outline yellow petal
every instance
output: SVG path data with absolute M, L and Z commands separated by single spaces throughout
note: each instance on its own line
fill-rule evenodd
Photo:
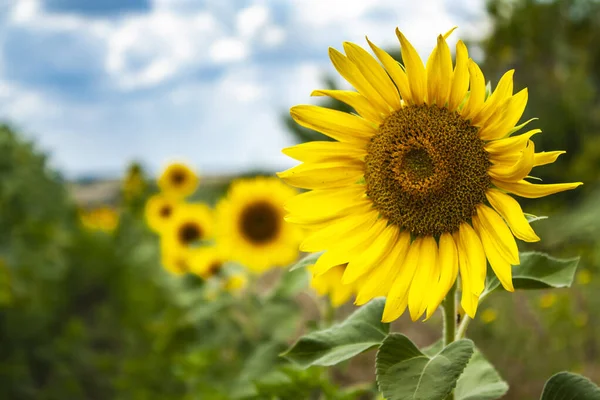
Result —
M 378 215 L 376 211 L 367 212 L 352 214 L 326 226 L 322 229 L 311 234 L 300 244 L 300 250 L 306 252 L 316 252 L 340 246 L 340 242 L 343 241 L 344 245 L 351 248 L 354 243 L 362 241 L 367 236 L 365 232 L 373 225 Z
M 518 202 L 510 196 L 496 189 L 489 189 L 486 193 L 486 197 L 494 209 L 504 218 L 514 235 L 521 240 L 528 242 L 536 242 L 540 240 L 531 227 L 524 214 Z
M 479 133 L 480 138 L 484 140 L 492 140 L 502 138 L 508 135 L 511 130 L 520 119 L 526 107 L 528 99 L 528 89 L 523 89 L 508 100 L 507 100 L 505 105 L 497 108 L 494 115 L 487 120 Z
M 468 67 L 470 79 L 470 92 L 469 97 L 464 107 L 461 111 L 463 118 L 470 121 L 481 109 L 484 103 L 485 97 L 485 85 L 484 76 L 478 65 L 470 59 L 468 61 Z
M 443 38 L 446 39 L 457 29 L 457 26 L 455 26 L 452 28 L 443 35 Z
M 377 131 L 373 124 L 358 116 L 339 111 L 311 105 L 300 105 L 291 108 L 290 113 L 293 119 L 300 125 L 306 128 L 317 131 L 339 141 L 357 143 L 366 145 L 370 139 Z
M 367 52 L 359 46 L 346 41 L 343 45 L 348 58 L 355 64 L 364 77 L 373 87 L 393 110 L 397 110 L 401 107 L 399 94 L 394 84 L 386 72 L 374 58 Z
M 512 292 L 514 291 L 512 280 L 512 269 L 511 265 L 500 253 L 497 241 L 493 238 L 491 233 L 484 227 L 477 216 L 473 216 L 472 221 L 473 221 L 473 225 L 479 235 L 487 258 L 491 267 L 505 289 Z
M 438 260 L 440 275 L 436 288 L 427 309 L 427 318 L 433 315 L 448 292 L 455 282 L 458 274 L 458 251 L 452 235 L 448 233 L 444 233 L 440 236 L 439 243 L 439 255 Z
M 411 97 L 414 104 L 419 105 L 424 104 L 427 91 L 426 72 L 422 61 L 416 50 L 414 48 L 402 33 L 396 28 L 396 35 L 397 35 L 401 45 L 401 51 L 408 78 L 411 91 Z
M 456 66 L 454 70 L 452 84 L 450 92 L 448 108 L 451 112 L 457 109 L 466 97 L 468 91 L 469 83 L 468 52 L 465 44 L 460 39 L 456 46 Z
M 555 162 L 558 157 L 562 154 L 567 153 L 564 151 L 553 151 L 549 152 L 544 152 L 536 153 L 534 156 L 534 166 L 539 166 L 549 164 Z
M 352 296 L 354 292 L 354 285 L 345 285 L 339 282 L 332 290 L 330 296 L 330 300 L 333 307 L 338 307 L 346 303 Z
M 383 218 L 377 222 L 383 226 L 379 233 L 374 234 L 374 239 L 360 256 L 353 259 L 349 262 L 346 268 L 343 279 L 343 283 L 351 283 L 366 272 L 371 270 L 379 268 L 379 265 L 395 245 L 398 240 L 399 231 L 395 225 L 386 226 L 388 222 Z
M 350 256 L 346 251 L 342 251 L 328 250 L 320 256 L 315 264 L 312 269 L 314 277 L 318 277 L 329 272 L 333 268 L 340 265 L 345 264 L 350 260 Z
M 564 191 L 574 189 L 583 184 L 582 182 L 551 184 L 533 184 L 524 180 L 516 182 L 508 182 L 492 179 L 492 183 L 499 188 L 525 198 L 538 198 Z
M 514 70 L 508 70 L 501 78 L 494 92 L 489 96 L 480 112 L 473 117 L 472 125 L 481 126 L 497 111 L 498 106 L 506 101 L 513 93 L 513 80 Z
M 397 239 L 395 242 L 390 241 L 390 252 L 372 272 L 361 282 L 355 303 L 358 305 L 362 305 L 376 297 L 387 295 L 399 272 L 404 269 L 403 263 L 409 248 L 410 242 L 410 234 L 407 232 L 398 232 L 397 226 L 391 225 L 387 227 L 396 231 Z
M 497 212 L 485 205 L 481 204 L 476 207 L 476 208 L 479 219 L 483 227 L 494 241 L 495 244 L 499 252 L 511 265 L 520 265 L 518 248 L 515 239 L 507 225 Z
M 465 262 L 464 269 L 461 266 L 461 277 L 467 281 L 472 294 L 479 296 L 484 291 L 486 271 L 486 260 L 484 251 L 479 237 L 469 224 L 463 223 L 459 227 L 457 246 L 459 253 L 459 262 L 461 259 Z
M 282 152 L 286 155 L 299 161 L 305 162 L 310 161 L 332 161 L 351 158 L 358 159 L 362 159 L 367 153 L 366 148 L 353 143 L 326 141 L 313 141 L 282 149 Z
M 308 189 L 323 189 L 346 186 L 356 183 L 364 174 L 364 163 L 356 161 L 339 161 L 335 162 L 326 162 L 304 163 L 283 172 L 277 173 L 278 176 L 292 186 Z
M 328 96 L 344 103 L 351 107 L 361 116 L 367 120 L 379 125 L 383 120 L 382 116 L 376 111 L 368 100 L 368 99 L 359 93 L 353 91 L 339 90 L 316 90 L 311 93 L 311 96 Z
M 534 166 L 534 154 L 535 150 L 533 141 L 529 141 L 527 146 L 523 151 L 519 159 L 513 165 L 507 166 L 501 164 L 499 165 L 492 165 L 488 170 L 489 175 L 493 178 L 505 181 L 519 181 L 526 177 Z
M 521 151 L 525 148 L 530 138 L 534 135 L 542 131 L 539 129 L 535 129 L 514 137 L 510 137 L 489 142 L 484 145 L 485 150 L 489 153 L 494 154 L 499 154 L 512 153 L 516 152 Z
M 320 190 L 315 190 L 295 195 L 284 203 L 284 209 L 293 214 L 309 214 L 314 212 L 321 214 L 332 213 L 338 208 L 354 204 L 364 196 L 366 187 L 363 185 L 358 184 L 340 188 Z
M 296 212 L 285 216 L 284 219 L 287 222 L 303 226 L 309 229 L 320 229 L 324 223 L 330 222 L 356 212 L 361 212 L 370 209 L 372 206 L 372 200 L 365 197 L 354 202 L 349 202 L 334 208 L 327 208 L 315 209 L 308 213 L 300 213 Z
M 389 106 L 381 96 L 359 70 L 356 65 L 340 52 L 330 47 L 329 52 L 330 58 L 334 66 L 340 75 L 345 79 L 361 94 L 372 104 L 377 113 L 385 115 L 389 114 Z
M 435 104 L 443 108 L 447 103 L 453 74 L 450 50 L 442 35 L 439 35 L 437 39 L 437 45 L 431 54 L 430 58 L 427 63 L 426 69 L 427 75 L 427 91 L 428 95 L 427 99 L 428 104 Z
M 438 264 L 437 266 L 438 249 L 437 244 L 434 238 L 430 236 L 418 238 L 414 242 L 421 241 L 418 258 L 418 266 L 411 283 L 409 292 L 408 303 L 411 318 L 414 322 L 424 313 L 431 298 L 436 293 L 430 288 L 438 283 L 434 282 Z
M 408 103 L 412 103 L 409 82 L 406 74 L 397 61 L 386 52 L 375 45 L 366 38 L 371 48 L 386 70 L 397 87 L 403 100 Z
M 410 245 L 404 260 L 400 265 L 397 273 L 388 293 L 382 318 L 382 322 L 390 322 L 398 318 L 403 313 L 407 306 L 408 302 L 409 288 L 418 266 L 420 246 L 418 239 Z
M 373 243 L 377 241 L 378 237 L 380 236 L 387 225 L 387 219 L 379 218 L 372 227 L 368 229 L 365 235 L 365 239 L 361 240 L 355 247 L 347 250 L 351 256 L 350 261 L 346 267 L 342 280 L 342 284 L 350 284 L 357 280 L 360 277 L 369 272 L 374 265 L 371 263 L 357 263 L 353 261 L 367 254 L 368 254 L 375 258 L 381 255 L 374 252 Z M 351 269 L 347 268 L 352 264 Z

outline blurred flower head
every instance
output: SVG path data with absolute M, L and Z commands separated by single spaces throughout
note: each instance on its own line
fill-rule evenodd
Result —
M 188 166 L 182 163 L 173 163 L 168 165 L 161 175 L 158 180 L 158 185 L 165 195 L 172 197 L 181 199 L 189 196 L 195 192 L 199 183 L 199 178 L 195 172 Z
M 311 280 L 311 286 L 320 296 L 328 295 L 333 306 L 338 307 L 347 302 L 356 292 L 356 283 L 344 284 L 342 281 L 346 265 L 335 266 L 319 276 L 313 276 Z
M 173 217 L 178 201 L 170 197 L 165 196 L 162 194 L 156 194 L 149 198 L 145 207 L 145 218 L 148 225 L 152 230 L 158 233 L 162 232 L 171 220 Z
M 552 292 L 550 292 L 542 295 L 539 299 L 539 306 L 544 309 L 551 308 L 557 302 L 558 298 L 557 294 Z
M 206 241 L 213 237 L 213 212 L 208 206 L 202 203 L 181 203 L 176 207 L 172 217 L 162 232 L 161 239 L 165 248 L 187 248 L 200 246 Z
M 115 230 L 119 222 L 119 215 L 115 209 L 104 206 L 88 210 L 81 210 L 79 215 L 82 225 L 88 229 L 106 232 L 111 232 Z

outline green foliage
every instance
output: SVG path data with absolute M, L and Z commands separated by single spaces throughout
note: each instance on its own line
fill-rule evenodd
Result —
M 316 263 L 318 259 L 323 253 L 324 252 L 317 252 L 315 253 L 311 253 L 302 258 L 296 263 L 289 268 L 290 271 L 295 271 L 293 270 L 305 268 Z
M 376 366 L 379 389 L 387 400 L 444 400 L 455 387 L 460 376 L 467 365 L 474 351 L 473 342 L 467 339 L 462 339 L 450 344 L 438 353 L 430 357 L 422 352 L 404 335 L 392 333 L 385 338 L 377 354 Z
M 600 388 L 588 379 L 580 375 L 567 372 L 560 372 L 549 379 L 544 387 L 541 400 L 562 400 L 566 399 L 573 400 L 596 400 L 600 399 Z
M 454 396 L 456 400 L 492 400 L 500 398 L 506 394 L 508 390 L 508 385 L 500 376 L 494 367 L 485 358 L 477 348 L 458 381 L 455 389 Z
M 343 322 L 321 331 L 312 332 L 300 338 L 283 356 L 304 368 L 314 365 L 329 366 L 337 364 L 381 343 L 389 330 L 389 324 L 380 322 L 381 317 L 385 303 L 384 299 L 379 298 L 373 300 L 356 311 Z

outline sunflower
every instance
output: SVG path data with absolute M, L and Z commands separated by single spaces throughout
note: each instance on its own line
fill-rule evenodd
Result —
M 227 277 L 223 284 L 223 288 L 228 292 L 234 294 L 238 293 L 242 291 L 246 288 L 247 284 L 247 278 L 245 274 L 241 273 L 236 273 Z
M 255 272 L 261 272 L 271 267 L 276 266 L 286 265 L 294 261 L 298 255 L 298 246 L 301 239 L 300 230 L 296 227 L 286 223 L 283 218 L 285 213 L 283 203 L 292 197 L 297 193 L 294 189 L 287 186 L 275 177 L 259 177 L 259 178 L 240 180 L 233 182 L 227 196 L 217 205 L 217 241 L 224 251 L 228 259 L 239 262 Z
M 204 246 L 197 249 L 192 258 L 190 271 L 204 279 L 207 279 L 218 276 L 222 274 L 225 260 L 215 246 Z
M 158 233 L 162 232 L 168 224 L 174 213 L 177 205 L 177 201 L 160 193 L 149 198 L 145 207 L 145 218 L 148 225 L 152 230 Z
M 355 292 L 357 287 L 354 283 L 348 284 L 343 284 L 342 279 L 346 266 L 347 265 L 339 265 L 331 268 L 326 272 L 312 278 L 311 282 L 311 286 L 320 296 L 329 295 L 331 303 L 334 307 L 338 307 L 346 303 Z
M 162 232 L 161 238 L 164 249 L 176 249 L 197 247 L 212 237 L 213 233 L 213 215 L 212 211 L 207 205 L 200 203 L 185 203 L 177 206 L 170 221 Z
M 164 170 L 158 180 L 158 185 L 163 192 L 171 197 L 180 198 L 184 198 L 194 193 L 197 188 L 199 183 L 199 179 L 195 172 L 188 166 L 182 163 L 172 163 Z
M 161 262 L 164 268 L 169 272 L 175 275 L 182 275 L 188 273 L 192 268 L 192 264 L 191 264 L 193 256 L 192 251 L 194 249 L 179 248 L 167 247 L 163 246 L 161 253 Z
M 536 184 L 526 180 L 533 167 L 555 162 L 561 151 L 535 153 L 531 138 L 539 128 L 515 136 L 531 120 L 516 126 L 526 106 L 528 95 L 527 88 L 513 95 L 513 70 L 504 74 L 493 92 L 487 96 L 484 76 L 475 62 L 469 58 L 466 46 L 458 40 L 454 67 L 446 38 L 451 32 L 437 37 L 437 45 L 424 66 L 416 51 L 400 31 L 396 30 L 400 44 L 404 66 L 366 39 L 376 58 L 354 43 L 344 43 L 345 55 L 331 48 L 329 54 L 335 68 L 358 91 L 318 90 L 313 95 L 328 96 L 346 103 L 357 112 L 352 114 L 310 105 L 302 105 L 291 108 L 291 115 L 298 124 L 325 134 L 336 141 L 307 143 L 284 149 L 284 153 L 303 163 L 278 175 L 291 185 L 313 190 L 299 195 L 287 203 L 288 219 L 311 231 L 299 248 L 307 252 L 326 251 L 315 264 L 315 274 L 320 275 L 341 264 L 348 263 L 341 281 L 346 284 L 358 283 L 357 304 L 363 304 L 376 296 L 387 296 L 382 321 L 394 321 L 408 308 L 413 321 L 425 314 L 430 317 L 461 273 L 461 305 L 473 317 L 485 283 L 486 258 L 506 290 L 513 291 L 511 265 L 519 265 L 519 255 L 515 238 L 530 242 L 539 241 L 513 195 L 536 198 L 577 187 L 582 183 Z
M 109 233 L 114 231 L 118 225 L 119 221 L 119 213 L 114 209 L 106 206 L 102 206 L 91 210 L 80 211 L 80 220 L 87 229 L 101 231 Z

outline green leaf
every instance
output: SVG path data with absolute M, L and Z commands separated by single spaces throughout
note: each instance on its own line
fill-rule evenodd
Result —
M 525 252 L 520 254 L 521 265 L 512 266 L 513 282 L 515 289 L 536 289 L 557 288 L 570 287 L 573 281 L 577 266 L 579 261 L 579 257 L 568 259 L 558 259 L 550 256 L 544 253 L 534 252 Z M 499 287 L 500 283 L 494 274 L 489 274 L 486 286 L 486 292 L 488 293 Z
M 322 252 L 318 252 L 316 253 L 311 253 L 304 257 L 295 264 L 290 267 L 288 271 L 293 271 L 299 269 L 304 268 L 308 266 L 313 265 L 317 262 L 318 258 L 324 253 Z
M 600 400 L 600 388 L 588 379 L 580 375 L 568 372 L 560 372 L 551 377 L 545 384 L 541 398 L 541 400 Z
M 289 298 L 294 296 L 308 287 L 309 279 L 309 272 L 305 269 L 296 269 L 296 270 L 287 272 L 283 271 L 280 281 L 267 298 L 279 297 L 282 298 Z
M 344 321 L 327 329 L 310 333 L 300 338 L 283 356 L 304 368 L 313 365 L 331 366 L 348 359 L 370 348 L 381 344 L 389 330 L 389 324 L 380 322 L 386 299 L 379 298 L 373 300 L 353 313 Z
M 425 355 L 404 335 L 394 333 L 387 336 L 377 354 L 376 364 L 378 385 L 385 398 L 389 400 L 444 400 L 456 385 L 459 378 L 473 354 L 474 349 L 473 342 L 468 339 L 462 339 L 450 344 L 432 357 Z
M 456 400 L 492 400 L 497 399 L 505 395 L 509 388 L 507 383 L 503 380 L 495 369 L 485 358 L 480 351 L 476 349 L 467 366 L 458 381 L 454 394 Z

